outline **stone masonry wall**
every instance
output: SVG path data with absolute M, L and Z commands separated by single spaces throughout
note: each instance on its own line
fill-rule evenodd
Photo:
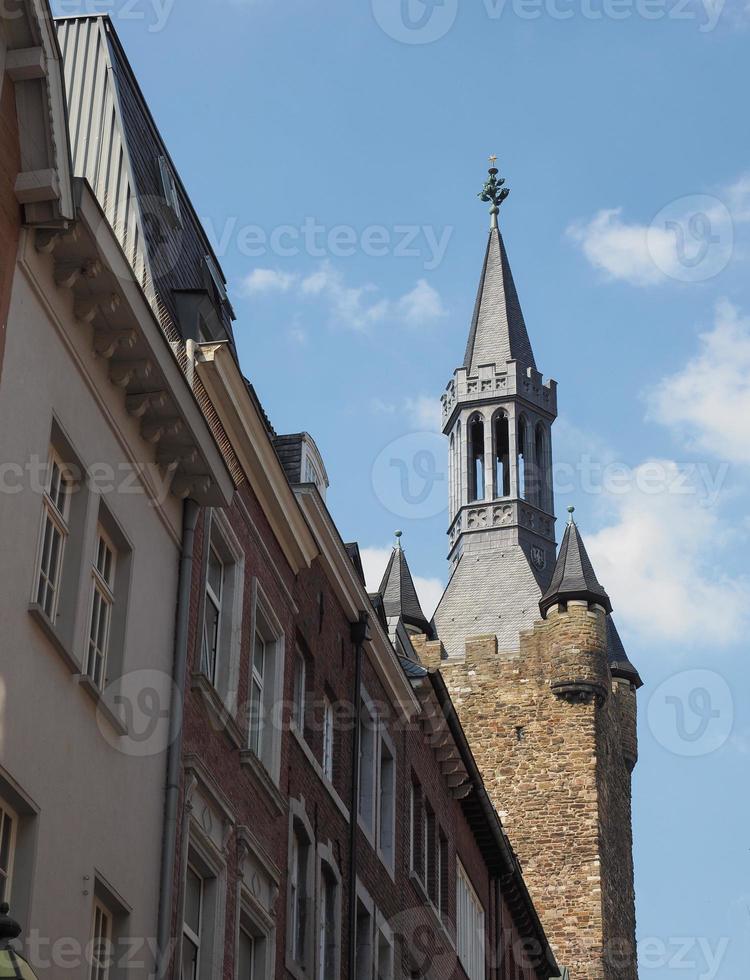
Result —
M 467 638 L 464 660 L 443 660 L 440 665 L 486 783 L 522 865 L 528 886 L 560 964 L 568 967 L 575 980 L 636 980 L 636 970 L 632 956 L 634 937 L 630 800 L 630 767 L 623 757 L 620 714 L 631 709 L 630 701 L 614 700 L 633 692 L 613 691 L 605 656 L 606 640 L 604 610 L 571 601 L 566 611 L 550 610 L 547 618 L 522 635 L 519 655 L 498 654 L 495 636 Z M 427 665 L 435 668 L 439 644 L 424 642 L 419 650 Z M 554 693 L 551 684 L 573 684 L 572 689 Z
M 20 168 L 20 153 L 16 113 L 14 83 L 7 77 L 0 80 L 0 372 L 2 367 L 7 317 L 21 222 L 21 213 L 14 191 L 14 184 Z

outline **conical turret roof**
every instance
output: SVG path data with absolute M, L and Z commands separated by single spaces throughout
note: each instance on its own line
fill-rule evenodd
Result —
M 644 685 L 637 670 L 630 661 L 618 632 L 611 614 L 607 618 L 607 646 L 609 667 L 613 677 L 621 677 L 631 682 L 637 689 Z
M 431 636 L 431 628 L 422 610 L 405 554 L 398 540 L 392 552 L 378 591 L 382 597 L 387 618 L 401 618 L 405 624 Z
M 502 236 L 497 226 L 493 225 L 490 231 L 463 365 L 471 375 L 477 374 L 479 365 L 494 363 L 502 366 L 510 359 L 516 360 L 525 368 L 536 368 L 535 361 Z
M 571 516 L 562 542 L 549 588 L 540 601 L 541 614 L 545 616 L 548 609 L 557 603 L 575 599 L 587 600 L 602 605 L 609 614 L 613 608 L 605 588 L 599 583 L 577 527 Z

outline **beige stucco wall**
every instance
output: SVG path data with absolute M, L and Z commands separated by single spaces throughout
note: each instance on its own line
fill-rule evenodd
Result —
M 21 248 L 55 311 L 64 311 L 57 324 L 24 271 L 15 272 L 0 394 L 0 581 L 0 777 L 14 782 L 40 812 L 29 824 L 37 841 L 30 900 L 26 902 L 26 881 L 14 881 L 11 903 L 27 934 L 32 928 L 55 941 L 63 936 L 85 945 L 91 934 L 93 876 L 99 873 L 132 909 L 126 928 L 131 937 L 155 937 L 165 771 L 164 718 L 151 741 L 119 736 L 80 684 L 63 657 L 28 610 L 34 584 L 42 500 L 27 478 L 7 469 L 8 462 L 24 464 L 35 455 L 45 460 L 54 415 L 84 464 L 104 463 L 117 468 L 130 457 L 153 466 L 153 448 L 140 438 L 137 421 L 126 415 L 124 393 L 108 381 L 106 362 L 91 355 L 91 328 L 73 318 L 71 293 L 51 285 L 49 259 L 22 244 Z M 155 686 L 167 684 L 172 664 L 181 505 L 171 496 L 158 506 L 137 479 L 127 490 L 105 494 L 106 504 L 133 548 L 123 658 L 124 672 L 153 668 Z M 80 660 L 85 648 L 98 503 L 94 495 L 88 498 L 72 656 Z M 89 975 L 71 954 L 69 968 L 59 965 L 41 976 L 80 977 Z M 159 709 L 166 709 L 168 689 L 162 688 Z

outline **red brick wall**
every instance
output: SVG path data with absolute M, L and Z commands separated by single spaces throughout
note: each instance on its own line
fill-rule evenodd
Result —
M 362 830 L 358 830 L 358 877 L 397 936 L 402 935 L 411 948 L 411 965 L 423 968 L 426 977 L 464 978 L 450 936 L 455 915 L 456 858 L 458 854 L 484 906 L 487 923 L 493 922 L 492 884 L 482 856 L 458 802 L 449 795 L 434 753 L 423 734 L 420 721 L 404 722 L 390 705 L 372 664 L 364 657 L 363 685 L 385 720 L 396 752 L 396 805 L 395 876 L 387 870 Z M 335 704 L 340 724 L 336 733 L 333 785 L 346 808 L 350 807 L 352 779 L 352 727 L 355 655 L 350 640 L 350 624 L 328 582 L 319 560 L 295 577 L 289 569 L 250 487 L 244 484 L 227 516 L 244 552 L 246 586 L 243 619 L 239 703 L 247 702 L 252 630 L 251 595 L 253 578 L 257 578 L 285 632 L 285 702 L 292 705 L 294 652 L 297 645 L 306 658 L 306 743 L 319 763 L 322 758 L 322 704 L 324 694 Z M 283 874 L 276 910 L 276 977 L 292 976 L 285 970 L 288 812 L 279 816 L 240 759 L 240 752 L 227 736 L 211 724 L 203 698 L 188 685 L 185 700 L 183 752 L 199 756 L 237 813 L 237 823 L 251 827 Z M 285 801 L 303 799 L 316 843 L 330 844 L 342 878 L 341 976 L 346 976 L 348 938 L 349 823 L 309 760 L 308 754 L 286 723 L 282 740 L 280 790 Z M 443 927 L 410 872 L 409 800 L 412 772 L 419 781 L 448 843 L 448 928 Z M 192 602 L 189 675 L 199 667 L 205 518 L 197 530 Z M 231 847 L 227 852 L 227 893 L 224 977 L 233 978 L 236 861 Z M 282 588 L 246 518 L 249 513 L 287 589 Z M 509 947 L 518 947 L 518 937 L 509 912 L 506 917 Z M 408 976 L 406 948 L 400 965 L 396 943 L 396 976 Z M 519 970 L 507 975 L 507 980 L 525 980 L 532 975 Z
M 20 208 L 16 200 L 14 190 L 15 181 L 20 168 L 20 153 L 13 81 L 6 77 L 2 83 L 2 92 L 0 96 L 0 372 L 1 376 L 11 286 L 15 264 L 21 221 Z

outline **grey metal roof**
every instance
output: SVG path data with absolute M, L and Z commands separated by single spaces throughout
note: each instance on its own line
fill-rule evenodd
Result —
M 550 585 L 539 604 L 542 615 L 546 615 L 547 610 L 556 603 L 574 599 L 583 599 L 601 604 L 609 614 L 613 608 L 605 588 L 599 583 L 575 522 L 571 520 L 566 529 Z
M 611 614 L 607 618 L 607 637 L 608 659 L 611 674 L 615 677 L 621 677 L 631 682 L 637 689 L 644 685 L 637 670 L 631 662 L 625 650 Z
M 393 549 L 378 591 L 382 595 L 386 615 L 390 617 L 400 617 L 405 624 L 412 626 L 431 636 L 431 628 L 422 610 L 403 549 L 398 543 Z
M 477 374 L 478 365 L 495 363 L 499 366 L 511 359 L 517 360 L 522 366 L 536 368 L 535 360 L 500 230 L 493 227 L 490 232 L 463 365 L 471 375 Z

